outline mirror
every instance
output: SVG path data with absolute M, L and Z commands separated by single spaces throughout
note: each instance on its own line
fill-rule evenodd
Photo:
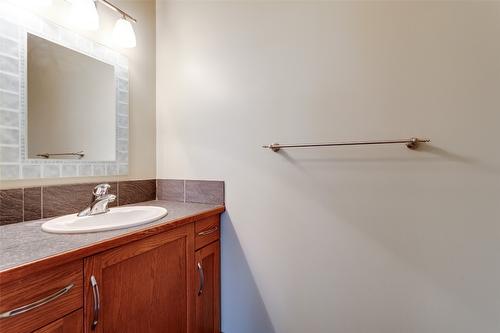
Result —
M 77 159 L 95 161 L 115 161 L 115 94 L 114 67 L 106 63 L 29 33 L 27 39 L 27 125 L 27 153 L 29 159 Z
M 129 119 L 129 82 L 127 58 L 117 52 L 62 26 L 57 25 L 17 6 L 7 6 L 0 13 L 0 180 L 44 178 L 128 175 Z

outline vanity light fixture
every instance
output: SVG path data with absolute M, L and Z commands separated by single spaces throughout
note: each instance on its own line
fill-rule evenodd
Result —
M 131 22 L 137 23 L 137 20 L 119 8 L 112 4 L 106 0 L 96 0 L 105 5 L 109 8 L 119 13 L 123 17 L 119 18 L 115 24 L 112 36 L 115 44 L 119 47 L 124 48 L 132 48 L 136 47 L 136 36 L 133 28 Z
M 99 16 L 97 12 L 97 3 L 100 3 L 120 14 L 121 18 L 116 21 L 112 35 L 114 42 L 118 47 L 125 48 L 134 48 L 136 45 L 136 36 L 133 28 L 131 22 L 137 23 L 137 20 L 107 0 L 66 0 L 72 3 L 72 13 L 71 18 L 76 27 L 87 30 L 97 30 L 99 27 Z
M 132 48 L 136 47 L 136 38 L 135 33 L 131 24 L 124 15 L 123 17 L 118 20 L 115 25 L 113 32 L 113 39 L 115 43 L 118 47 L 127 48 Z

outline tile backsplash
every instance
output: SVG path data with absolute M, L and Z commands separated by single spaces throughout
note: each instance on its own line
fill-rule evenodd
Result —
M 190 180 L 157 179 L 157 194 L 159 200 L 166 200 L 195 203 L 216 204 L 224 204 L 224 181 Z
M 167 200 L 174 201 L 185 202 L 184 190 L 185 190 L 185 180 L 163 179 L 157 179 L 157 195 L 160 200 Z
M 84 183 L 80 184 L 59 185 L 0 190 L 0 225 L 40 219 L 75 213 L 83 209 L 90 201 L 92 197 L 92 190 L 99 183 Z M 109 206 L 123 205 L 155 200 L 155 199 L 173 201 L 213 204 L 224 204 L 224 181 L 155 179 L 109 182 L 111 186 L 110 193 L 117 195 L 117 200 Z
M 46 218 L 69 214 L 70 214 L 80 211 L 88 205 L 92 199 L 93 188 L 99 183 L 86 183 L 84 184 L 63 185 L 42 187 L 42 217 Z M 111 185 L 109 192 L 111 194 L 118 195 L 118 182 L 110 182 L 107 184 Z M 116 200 L 108 206 L 112 207 L 117 205 L 117 204 Z
M 42 200 L 41 202 L 42 194 L 42 187 L 34 187 L 30 188 L 23 188 L 24 194 L 23 198 L 24 202 L 23 213 L 23 219 L 26 221 L 40 219 L 42 215 Z
M 210 204 L 219 204 L 224 202 L 224 183 L 220 181 L 209 181 L 189 180 L 185 180 L 185 202 L 205 203 Z
M 3 190 L 0 191 L 0 225 L 52 217 L 75 213 L 86 207 L 91 202 L 93 188 L 99 183 L 83 183 L 79 184 L 59 185 Z M 156 183 L 155 179 L 146 180 L 119 182 L 108 182 L 111 186 L 109 193 L 117 195 L 117 200 L 109 205 L 116 206 L 120 203 L 119 189 L 124 188 L 124 195 L 128 198 L 122 204 L 153 200 L 156 198 L 156 187 L 150 185 Z M 127 190 L 130 186 L 134 187 L 140 195 L 134 196 L 130 196 Z
M 10 190 L 4 190 L 0 191 L 0 224 L 6 224 L 18 222 L 23 220 L 23 195 L 24 189 L 12 189 Z
M 156 191 L 156 180 L 151 179 L 149 180 L 127 181 L 119 182 L 119 189 L 118 204 L 123 205 L 146 201 L 155 200 L 157 195 Z

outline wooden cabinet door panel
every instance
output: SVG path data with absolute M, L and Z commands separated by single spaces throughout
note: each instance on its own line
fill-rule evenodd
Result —
M 220 333 L 220 245 L 218 240 L 202 248 L 195 253 L 196 269 L 197 273 L 195 278 L 196 314 L 195 333 Z
M 194 264 L 194 228 L 192 224 L 120 247 L 86 259 L 85 266 L 86 291 L 85 296 L 85 333 L 110 333 L 136 333 L 192 332 L 194 306 L 192 295 L 192 286 L 194 279 L 194 272 L 190 269 Z M 97 326 L 92 330 L 92 323 L 94 319 L 94 292 L 90 283 L 91 276 L 95 277 L 99 289 L 100 307 Z
M 83 333 L 83 311 L 80 309 L 42 328 L 32 333 Z

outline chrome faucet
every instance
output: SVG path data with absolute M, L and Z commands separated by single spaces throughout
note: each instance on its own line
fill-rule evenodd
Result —
M 92 201 L 89 206 L 84 209 L 77 214 L 78 217 L 88 216 L 106 213 L 109 211 L 108 205 L 116 199 L 115 195 L 107 193 L 111 186 L 108 184 L 99 184 L 94 188 Z

